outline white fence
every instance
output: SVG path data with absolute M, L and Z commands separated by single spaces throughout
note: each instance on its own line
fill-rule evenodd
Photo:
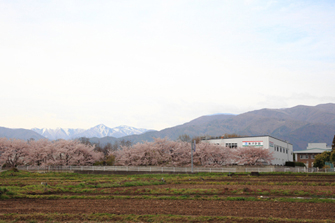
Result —
M 153 167 L 139 166 L 51 166 L 47 167 L 29 166 L 19 166 L 18 168 L 19 170 L 36 171 L 121 171 L 130 172 L 128 171 L 137 172 L 163 172 L 161 173 L 167 172 L 172 173 L 170 172 L 184 173 L 182 172 L 188 173 L 192 172 L 192 167 L 159 167 L 151 166 Z M 238 168 L 193 168 L 193 173 L 202 172 L 237 172 L 236 169 Z
M 84 171 L 114 171 L 135 172 L 172 173 L 191 173 L 192 171 L 191 167 L 159 167 L 151 166 L 153 167 L 139 166 L 50 166 L 46 167 L 32 166 L 19 166 L 18 169 L 21 170 L 31 171 L 46 172 L 55 172 L 53 171 L 61 172 Z M 203 167 L 197 167 L 193 168 L 193 173 L 204 172 L 222 173 L 225 172 L 287 172 L 316 173 L 335 172 L 335 168 L 321 169 L 317 168 L 295 167 L 273 166 L 253 167 L 239 166 L 234 167 L 213 168 Z
M 253 167 L 251 168 L 245 168 L 245 171 L 242 172 L 275 172 L 276 169 L 274 168 L 257 168 Z
M 276 172 L 298 172 L 317 173 L 322 173 L 335 172 L 335 168 L 329 168 L 323 169 L 315 168 L 297 167 L 288 167 L 282 166 L 284 167 L 276 167 Z

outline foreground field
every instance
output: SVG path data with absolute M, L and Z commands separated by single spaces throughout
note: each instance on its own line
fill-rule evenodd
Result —
M 335 175 L 329 174 L 263 174 L 258 177 L 253 177 L 246 174 L 238 174 L 230 177 L 226 174 L 167 175 L 135 175 L 131 176 L 113 175 L 90 175 L 67 173 L 35 173 L 6 171 L 0 174 L 0 222 L 79 222 L 83 221 L 96 222 L 106 221 L 125 222 L 335 222 Z

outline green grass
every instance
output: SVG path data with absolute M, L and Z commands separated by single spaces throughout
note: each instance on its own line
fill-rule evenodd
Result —
M 204 195 L 203 196 L 199 195 L 192 196 L 188 195 L 177 195 L 179 196 L 173 195 L 169 196 L 165 195 L 161 196 L 147 195 L 136 195 L 132 196 L 122 195 L 100 195 L 96 196 L 92 195 L 15 195 L 10 198 L 23 199 L 23 198 L 30 199 L 54 199 L 52 200 L 59 199 L 98 199 L 96 200 L 105 199 L 139 199 L 162 200 L 209 200 L 232 201 L 258 201 L 277 202 L 281 202 L 304 203 L 335 203 L 335 199 L 323 198 L 311 198 L 307 199 L 295 198 L 282 197 L 270 198 L 254 197 L 250 196 L 246 197 L 241 196 L 231 197 L 220 197 L 216 195 L 212 196 Z

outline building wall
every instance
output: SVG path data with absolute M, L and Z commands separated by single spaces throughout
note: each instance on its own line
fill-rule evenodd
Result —
M 274 159 L 272 162 L 273 165 L 284 165 L 286 161 L 293 161 L 293 148 L 292 144 L 290 144 L 284 141 L 274 138 L 270 136 L 259 136 L 257 137 L 251 137 L 231 138 L 215 139 L 203 140 L 208 142 L 208 143 L 220 145 L 233 148 L 236 147 L 247 147 L 245 146 L 254 147 L 261 147 L 267 149 L 271 152 L 273 152 Z
M 310 167 L 309 168 L 313 167 L 313 163 L 315 159 L 315 156 L 319 154 L 320 153 L 298 153 L 300 154 L 296 154 L 296 160 L 297 162 L 301 162 L 305 163 L 306 167 Z

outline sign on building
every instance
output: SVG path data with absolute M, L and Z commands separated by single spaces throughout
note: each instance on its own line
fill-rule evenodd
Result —
M 242 144 L 243 147 L 249 147 L 247 146 L 256 147 L 263 147 L 263 141 L 243 141 Z

